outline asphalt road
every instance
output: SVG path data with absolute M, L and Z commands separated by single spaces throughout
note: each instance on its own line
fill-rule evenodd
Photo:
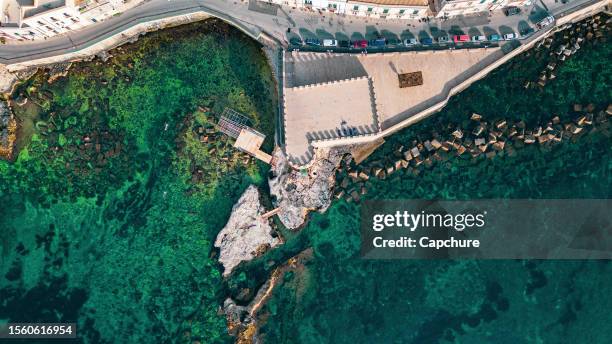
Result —
M 222 8 L 216 9 L 208 6 L 217 3 L 224 5 L 224 1 L 200 1 L 207 3 L 206 7 L 196 1 L 190 0 L 155 0 L 144 3 L 108 20 L 90 26 L 81 30 L 58 36 L 45 40 L 0 46 L 0 63 L 8 64 L 73 52 L 89 46 L 105 38 L 121 32 L 137 23 L 173 16 L 208 10 L 212 12 L 227 10 Z
M 0 63 L 9 64 L 78 51 L 106 38 L 121 32 L 138 23 L 167 17 L 204 11 L 231 22 L 256 38 L 262 31 L 282 42 L 286 42 L 291 35 L 298 35 L 305 39 L 310 36 L 344 38 L 366 37 L 379 34 L 402 36 L 429 34 L 433 36 L 445 31 L 462 30 L 468 33 L 485 33 L 510 31 L 517 32 L 521 25 L 531 25 L 545 14 L 543 7 L 536 3 L 521 15 L 508 17 L 499 12 L 477 16 L 463 17 L 445 21 L 435 20 L 426 23 L 414 20 L 380 19 L 357 17 L 344 15 L 320 14 L 316 12 L 284 7 L 276 11 L 254 11 L 250 9 L 248 1 L 203 0 L 152 0 L 135 7 L 117 16 L 75 32 L 40 41 L 0 45 Z M 554 8 L 554 12 L 560 12 L 591 0 L 571 0 L 565 4 L 551 0 L 544 0 L 548 8 Z M 290 27 L 291 33 L 287 32 Z

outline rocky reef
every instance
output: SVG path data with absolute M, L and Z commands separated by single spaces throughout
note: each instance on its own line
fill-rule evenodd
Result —
M 264 335 L 259 330 L 261 324 L 265 323 L 268 316 L 267 311 L 261 312 L 272 295 L 275 288 L 284 282 L 286 274 L 303 274 L 306 269 L 306 264 L 313 258 L 313 248 L 307 248 L 280 265 L 271 272 L 270 276 L 266 281 L 259 289 L 255 296 L 247 305 L 243 306 L 238 304 L 233 299 L 228 298 L 224 301 L 222 309 L 227 321 L 229 334 L 235 338 L 235 343 L 239 344 L 256 343 L 266 343 Z
M 224 267 L 223 275 L 228 276 L 237 265 L 244 261 L 250 260 L 271 248 L 277 246 L 282 241 L 277 237 L 273 236 L 273 232 L 268 219 L 263 219 L 262 215 L 265 211 L 264 207 L 260 204 L 259 196 L 259 192 L 255 186 L 251 185 L 246 190 L 234 206 L 232 212 L 228 221 L 224 228 L 219 232 L 214 245 L 220 249 L 220 254 L 219 261 Z

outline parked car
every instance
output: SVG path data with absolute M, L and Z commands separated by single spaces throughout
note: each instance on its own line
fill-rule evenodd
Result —
M 417 45 L 419 44 L 416 38 L 409 38 L 404 40 L 404 45 L 407 46 L 412 46 Z
M 548 26 L 552 24 L 555 20 L 553 16 L 548 16 L 536 24 L 539 29 L 541 29 Z
M 353 47 L 356 48 L 366 48 L 368 46 L 368 42 L 365 40 L 355 40 L 357 41 L 353 41 Z
M 420 39 L 421 44 L 426 45 L 431 45 L 433 44 L 433 40 L 430 38 L 424 38 Z
M 350 47 L 351 43 L 350 41 L 346 40 L 341 40 L 338 42 L 338 46 L 343 48 L 347 48 Z
M 374 47 L 383 47 L 387 44 L 387 40 L 384 38 L 378 38 L 369 41 L 368 45 Z
M 321 45 L 321 41 L 317 39 L 311 39 L 309 38 L 304 41 L 305 44 L 311 46 L 319 46 Z
M 517 34 L 511 33 L 507 34 L 504 34 L 503 37 L 504 40 L 512 40 L 517 38 L 516 35 Z
M 387 45 L 394 46 L 398 46 L 402 45 L 402 41 L 398 39 L 392 38 L 387 40 Z
M 444 36 L 440 36 L 437 38 L 437 42 L 443 44 L 447 43 L 451 40 L 450 39 L 448 36 L 442 35 Z
M 453 41 L 456 43 L 468 42 L 470 39 L 468 35 L 456 35 L 454 36 L 453 37 Z
M 474 42 L 481 42 L 486 41 L 486 37 L 483 35 L 475 35 L 477 36 L 472 36 L 471 40 Z
M 505 15 L 508 16 L 517 15 L 521 13 L 521 9 L 517 7 L 508 7 L 503 10 Z
M 296 37 L 291 37 L 289 41 L 291 45 L 295 45 L 299 46 L 303 44 L 302 40 L 300 38 Z
M 500 36 L 496 34 L 493 34 L 489 36 L 489 40 L 493 42 L 500 41 L 501 39 L 501 37 Z
M 323 46 L 326 47 L 336 47 L 338 44 L 337 40 L 331 39 L 324 39 L 323 42 Z
M 521 36 L 525 36 L 529 34 L 534 32 L 535 30 L 533 28 L 529 27 L 528 28 L 524 28 L 520 30 L 520 34 Z

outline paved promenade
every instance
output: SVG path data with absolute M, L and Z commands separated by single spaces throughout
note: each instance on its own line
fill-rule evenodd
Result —
M 316 12 L 282 7 L 249 6 L 249 1 L 200 0 L 153 0 L 144 3 L 108 20 L 77 31 L 42 41 L 9 44 L 0 46 L 0 64 L 11 64 L 74 52 L 88 47 L 104 39 L 115 35 L 138 23 L 181 15 L 205 12 L 230 22 L 255 38 L 259 38 L 262 32 L 284 44 L 293 35 L 298 35 L 303 38 L 313 37 L 358 38 L 362 37 L 369 38 L 379 34 L 389 37 L 404 37 L 428 35 L 435 37 L 445 32 L 462 31 L 471 34 L 482 34 L 518 32 L 522 29 L 532 25 L 544 16 L 547 8 L 553 13 L 566 11 L 590 0 L 570 0 L 565 4 L 551 0 L 537 0 L 530 9 L 517 16 L 506 17 L 499 11 L 491 15 L 485 13 L 477 16 L 463 17 L 445 21 L 435 20 L 426 23 L 413 20 L 379 19 L 330 14 L 322 15 Z

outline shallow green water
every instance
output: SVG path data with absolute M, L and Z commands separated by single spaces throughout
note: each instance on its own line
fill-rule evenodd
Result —
M 263 338 L 272 343 L 593 343 L 607 343 L 612 336 L 608 313 L 612 303 L 612 264 L 606 261 L 368 261 L 359 259 L 359 205 L 342 200 L 335 202 L 327 213 L 314 215 L 305 229 L 287 247 L 270 254 L 270 259 L 290 256 L 309 246 L 314 247 L 314 258 L 303 267 L 287 273 L 271 299 L 261 312 Z M 566 142 L 549 149 L 541 149 L 535 146 L 519 150 L 514 157 L 503 156 L 475 161 L 459 159 L 437 164 L 416 176 L 403 170 L 384 180 L 369 180 L 367 198 L 374 199 L 601 198 L 612 198 L 612 138 L 599 132 L 583 136 L 575 142 Z M 467 122 L 474 111 L 490 122 L 500 118 L 511 120 L 522 119 L 533 125 L 558 115 L 565 121 L 573 119 L 573 103 L 592 103 L 600 109 L 612 102 L 611 77 L 612 46 L 608 43 L 587 46 L 558 70 L 557 78 L 543 89 L 523 89 L 525 81 L 537 80 L 539 71 L 546 65 L 546 53 L 531 52 L 515 59 L 453 99 L 441 113 L 393 136 L 365 162 L 389 159 L 398 145 L 410 146 L 413 139 L 426 140 L 434 131 L 445 133 Z M 261 266 L 254 264 L 253 271 L 261 271 Z
M 282 247 L 246 266 L 228 282 L 226 290 L 210 243 L 226 221 L 233 203 L 250 182 L 263 186 L 266 167 L 241 162 L 244 156 L 233 152 L 222 138 L 212 135 L 208 144 L 199 143 L 198 127 L 209 127 L 213 115 L 230 106 L 252 116 L 255 126 L 271 138 L 275 105 L 269 68 L 256 45 L 225 25 L 193 25 L 151 35 L 118 53 L 106 63 L 94 62 L 76 65 L 67 77 L 49 85 L 40 74 L 18 89 L 14 97 L 38 103 L 20 114 L 35 119 L 33 135 L 15 163 L 0 162 L 0 321 L 77 321 L 83 341 L 131 343 L 198 341 L 206 343 L 231 341 L 218 307 L 228 293 L 235 296 L 244 286 L 255 287 L 268 277 L 270 259 L 280 262 L 310 246 L 315 257 L 301 270 L 287 274 L 261 313 L 268 317 L 261 330 L 267 343 L 366 343 L 389 342 L 435 343 L 441 341 L 464 343 L 606 343 L 612 334 L 609 323 L 611 268 L 608 262 L 556 262 L 544 261 L 376 262 L 359 260 L 358 205 L 337 201 L 326 214 L 315 214 L 307 227 Z M 401 175 L 382 181 L 372 181 L 370 198 L 610 198 L 612 191 L 612 142 L 606 135 L 594 134 L 543 152 L 535 148 L 521 150 L 514 158 L 501 157 L 476 163 L 458 160 L 449 165 L 437 165 L 417 176 Z M 542 90 L 523 90 L 525 80 L 535 80 L 545 58 L 531 55 L 517 59 L 460 95 L 440 114 L 389 139 L 369 160 L 383 159 L 399 144 L 467 120 L 472 111 L 490 118 L 522 118 L 533 124 L 554 114 L 570 119 L 572 103 L 595 103 L 599 108 L 610 102 L 610 44 L 606 43 L 584 49 L 561 69 L 557 79 Z
M 275 105 L 274 85 L 268 65 L 258 45 L 225 24 L 214 22 L 195 24 L 148 35 L 135 44 L 113 51 L 114 57 L 104 63 L 98 60 L 74 65 L 68 76 L 49 85 L 46 75 L 40 73 L 18 89 L 13 98 L 37 104 L 40 112 L 32 116 L 31 108 L 16 107 L 17 116 L 36 117 L 36 129 L 14 163 L 0 162 L 0 320 L 30 322 L 78 322 L 78 334 L 84 342 L 141 343 L 188 342 L 199 340 L 206 342 L 228 342 L 224 317 L 216 312 L 224 297 L 220 266 L 212 256 L 212 242 L 228 217 L 233 204 L 248 184 L 263 184 L 266 169 L 232 149 L 221 135 L 207 134 L 208 144 L 200 143 L 200 126 L 204 134 L 224 107 L 231 107 L 250 116 L 255 127 L 272 137 Z

